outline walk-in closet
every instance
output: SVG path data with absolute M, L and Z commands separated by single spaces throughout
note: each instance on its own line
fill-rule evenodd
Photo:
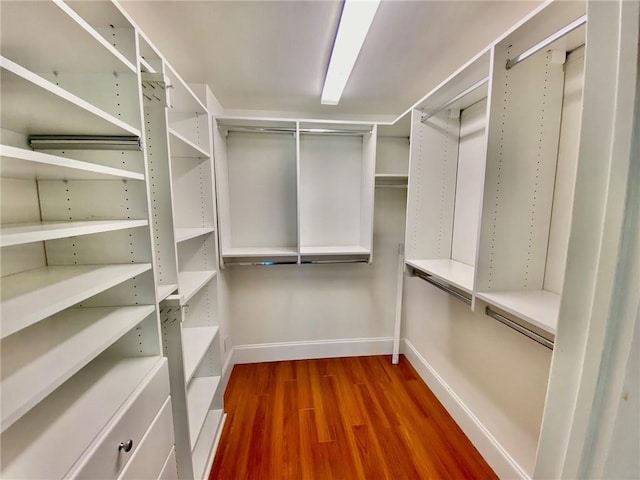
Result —
M 1 0 L 0 11 L 0 477 L 8 479 L 106 479 L 165 480 L 437 478 L 639 478 L 640 364 L 640 199 L 639 4 L 636 0 L 539 2 L 340 0 L 321 2 L 259 2 L 115 0 Z

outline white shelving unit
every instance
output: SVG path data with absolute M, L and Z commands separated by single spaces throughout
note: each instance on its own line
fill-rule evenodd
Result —
M 501 41 L 478 55 L 426 96 L 411 113 L 411 149 L 406 240 L 406 265 L 450 288 L 455 296 L 467 298 L 475 309 L 477 299 L 498 315 L 552 341 L 555 335 L 563 280 L 576 170 L 582 96 L 584 25 L 514 67 L 506 70 L 506 61 L 534 44 L 585 14 L 582 6 L 555 4 L 549 6 Z
M 221 264 L 240 264 L 259 265 L 357 261 L 371 261 L 376 125 L 327 123 L 319 124 L 285 120 L 232 119 L 219 118 L 214 133 L 215 156 L 220 206 Z
M 407 265 L 452 287 L 471 297 L 474 290 L 474 272 L 486 150 L 486 123 L 489 113 L 486 107 L 490 54 L 487 50 L 449 78 L 423 99 L 412 112 L 411 126 L 410 173 L 408 200 L 408 216 L 406 236 L 406 261 Z
M 569 237 L 569 230 L 577 165 L 584 69 L 585 26 L 580 27 L 508 71 L 500 63 L 545 36 L 545 31 L 551 33 L 585 14 L 581 9 L 556 6 L 557 14 L 531 20 L 532 25 L 519 29 L 495 46 L 492 77 L 495 86 L 491 93 L 491 108 L 501 112 L 500 117 L 491 116 L 488 128 L 487 165 L 478 253 L 476 280 L 477 297 L 497 311 L 523 322 L 550 339 L 555 338 Z
M 0 475 L 4 478 L 59 478 L 66 477 L 116 478 L 124 468 L 134 468 L 139 451 L 149 450 L 145 437 L 162 405 L 170 405 L 167 362 L 162 355 L 158 306 L 156 302 L 145 152 L 110 145 L 103 150 L 79 142 L 77 136 L 103 137 L 107 146 L 111 136 L 139 138 L 142 127 L 141 95 L 135 58 L 135 42 L 119 42 L 98 30 L 98 22 L 135 40 L 135 28 L 111 2 L 95 4 L 97 12 L 61 2 L 37 2 L 10 2 L 1 6 L 0 79 L 1 112 L 0 149 L 0 245 L 2 258 L 0 306 L 2 321 L 0 341 L 1 441 Z M 64 139 L 66 146 L 35 151 L 29 139 L 40 134 Z M 153 455 L 146 461 L 161 470 L 169 449 L 156 461 Z M 130 439 L 133 445 L 127 452 L 118 452 L 117 445 Z M 166 431 L 162 440 L 173 444 L 173 433 Z
M 217 294 L 218 253 L 211 127 L 207 106 L 171 67 L 144 36 L 139 39 L 144 58 L 139 59 L 140 66 L 150 73 L 142 76 L 146 130 L 146 149 L 153 172 L 151 194 L 154 210 L 152 219 L 157 262 L 157 297 L 161 304 L 164 355 L 168 358 L 173 407 L 172 414 L 175 435 L 175 463 L 178 478 L 207 478 L 224 421 L 222 393 L 218 388 L 221 371 L 221 359 Z M 218 423 L 202 430 L 206 418 L 215 418 Z

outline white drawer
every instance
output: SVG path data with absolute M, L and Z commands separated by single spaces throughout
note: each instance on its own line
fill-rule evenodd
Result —
M 178 480 L 177 467 L 175 449 L 173 446 L 166 460 L 162 470 L 157 480 Z
M 166 358 L 147 378 L 146 384 L 141 387 L 139 394 L 130 398 L 120 411 L 119 415 L 112 420 L 108 426 L 69 473 L 66 478 L 93 479 L 113 479 L 117 477 L 135 453 L 143 436 L 167 399 L 169 391 L 168 368 Z M 128 452 L 119 449 L 120 442 L 132 441 L 132 449 Z
M 137 450 L 123 471 L 119 478 L 121 480 L 156 480 L 160 474 L 163 468 L 167 457 L 167 453 L 172 450 L 174 443 L 174 436 L 171 403 L 171 397 L 168 397 L 160 412 L 154 420 L 151 426 L 144 436 Z

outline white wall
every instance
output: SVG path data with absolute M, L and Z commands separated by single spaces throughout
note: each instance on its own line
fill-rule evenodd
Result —
M 406 190 L 377 188 L 375 194 L 374 241 L 374 264 L 343 264 L 257 267 L 237 266 L 228 268 L 232 333 L 234 346 L 241 345 L 357 338 L 392 337 L 395 311 L 397 260 L 398 244 L 403 241 L 406 200 Z

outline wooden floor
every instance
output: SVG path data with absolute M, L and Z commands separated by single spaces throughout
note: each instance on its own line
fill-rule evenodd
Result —
M 228 416 L 211 474 L 210 480 L 261 479 L 436 479 L 497 478 L 493 472 L 403 356 L 399 365 L 392 365 L 388 356 L 373 356 L 333 359 L 291 361 L 234 366 L 225 397 L 225 406 Z

